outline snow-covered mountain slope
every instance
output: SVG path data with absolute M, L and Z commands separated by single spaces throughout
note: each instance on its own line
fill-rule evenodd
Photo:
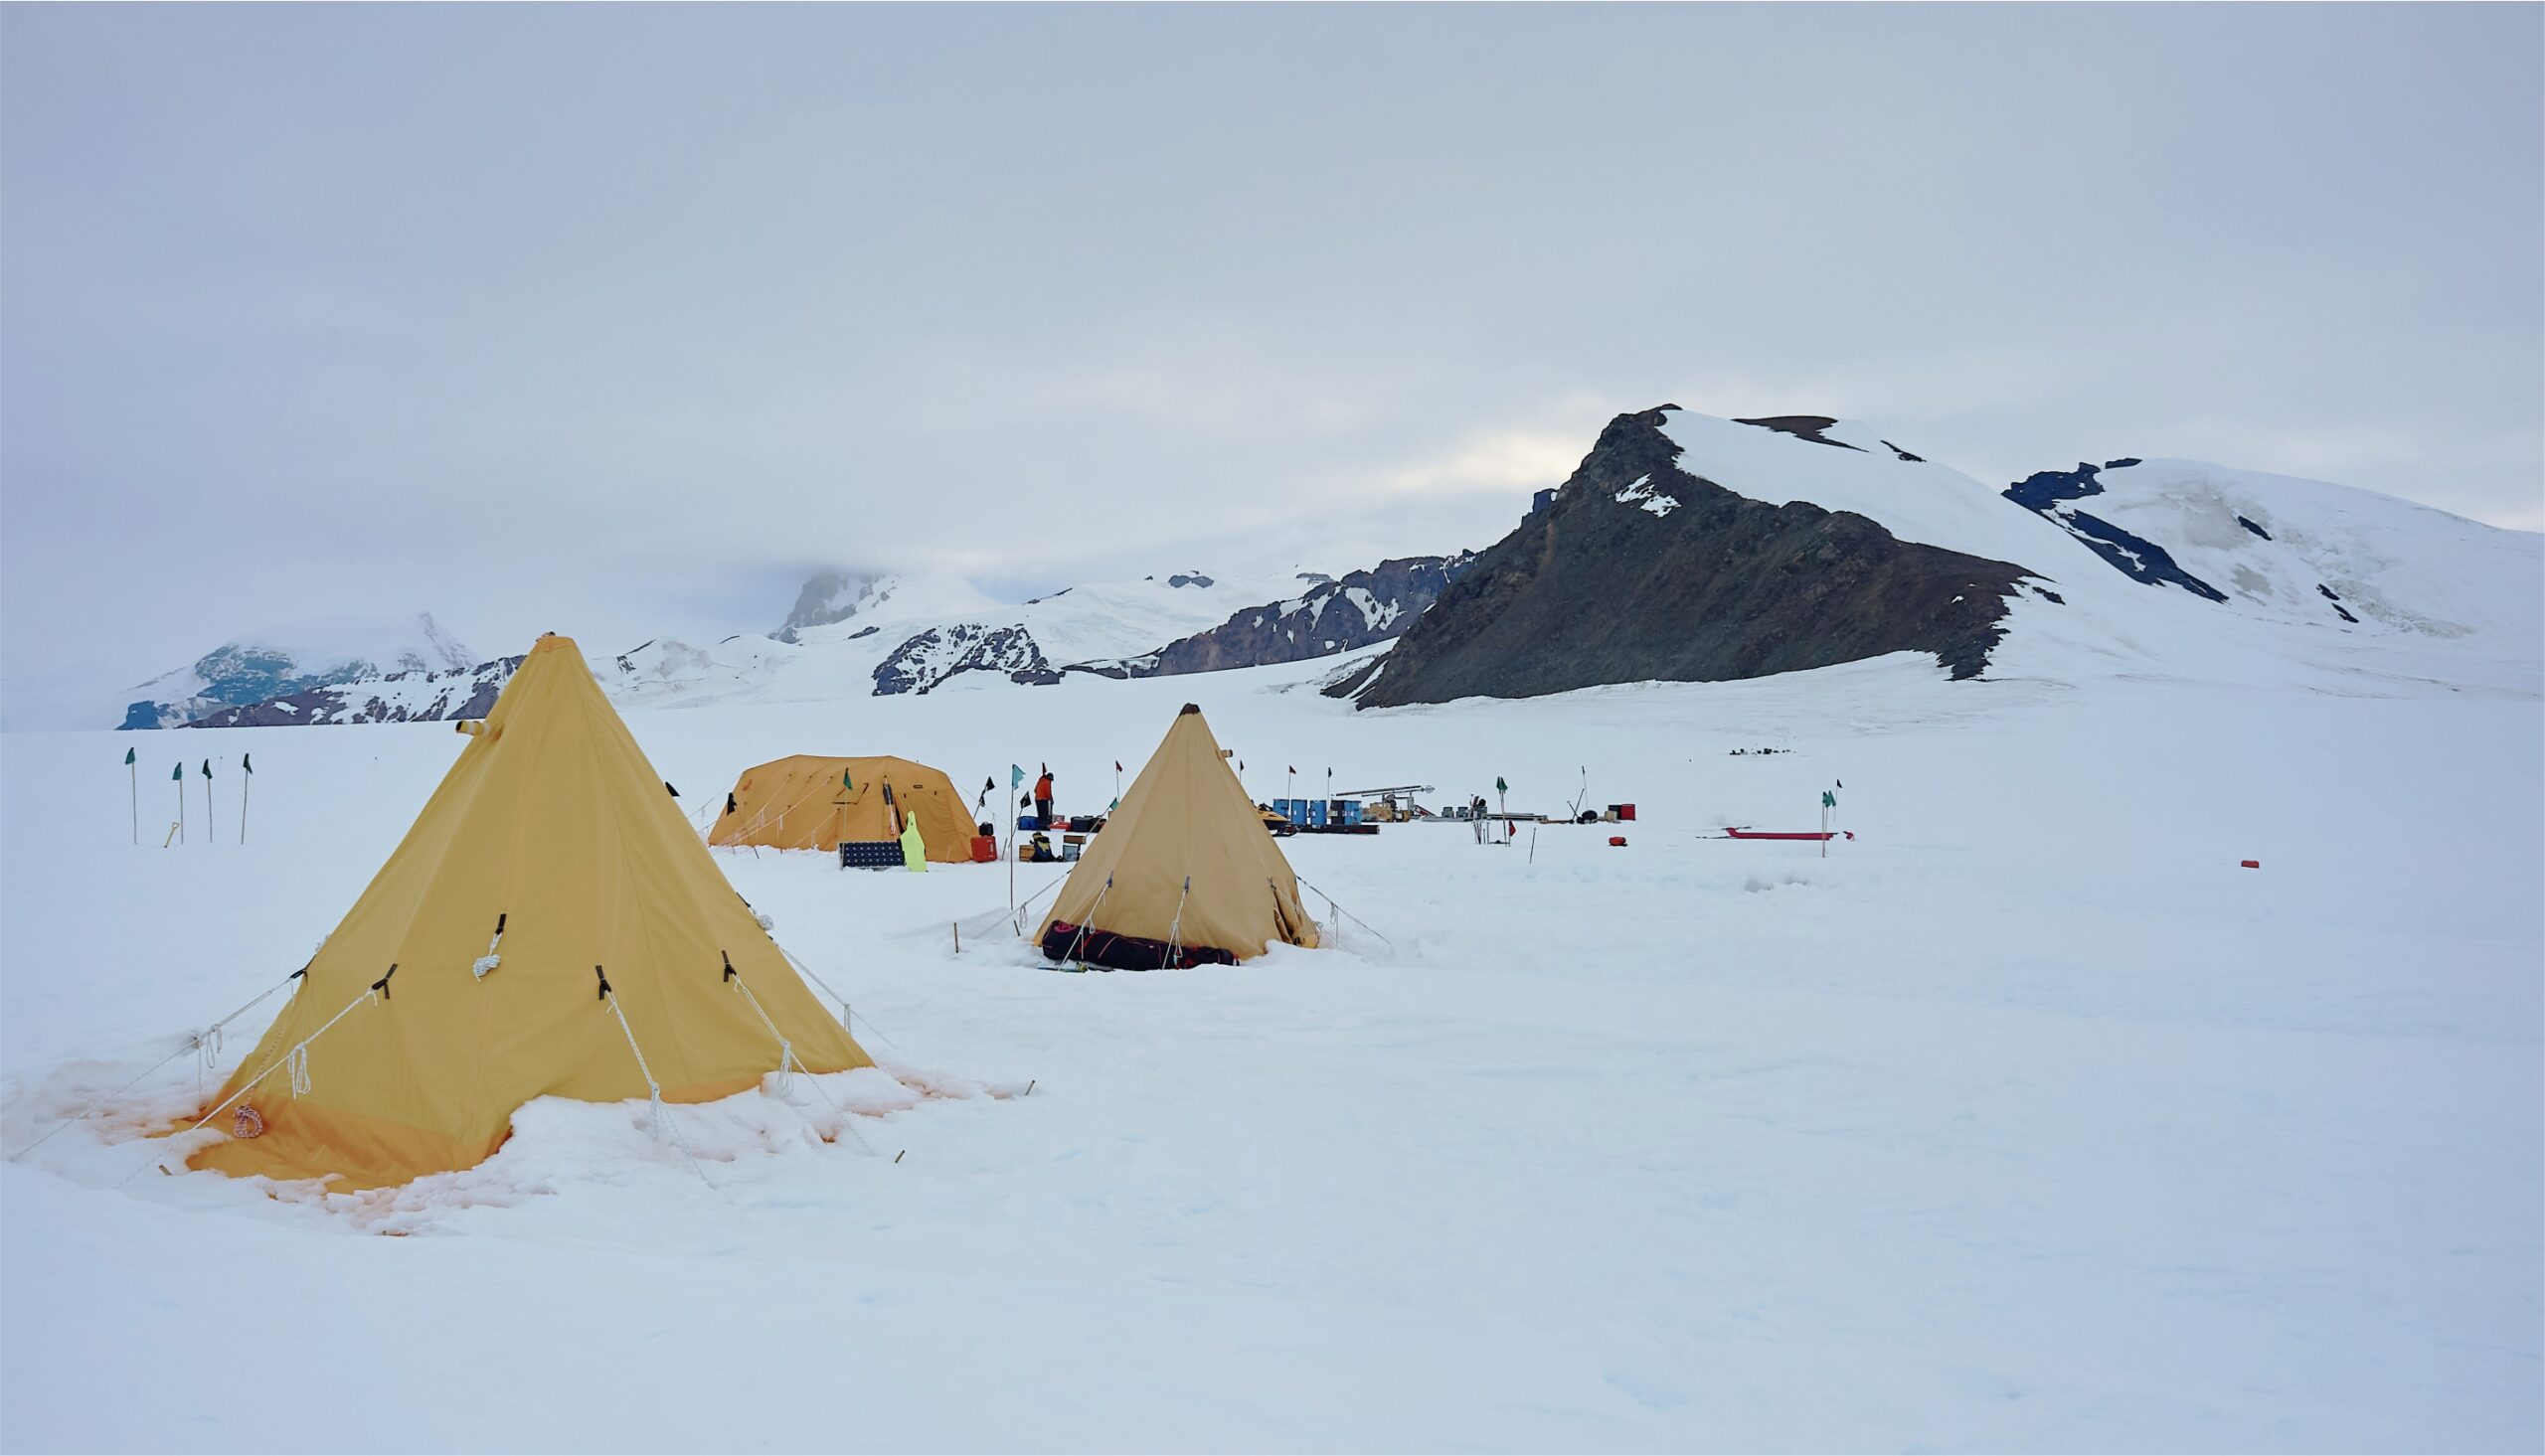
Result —
M 797 643 L 805 630 L 857 619 L 856 629 L 880 622 L 954 616 L 999 609 L 1000 604 L 960 576 L 941 572 L 903 573 L 858 571 L 828 567 L 808 578 L 786 620 L 772 636 L 780 642 Z
M 440 721 L 484 717 L 523 659 L 519 654 L 454 671 L 408 670 L 376 678 L 310 689 L 207 715 L 178 726 L 190 728 L 298 726 Z
M 2133 579 L 2227 604 L 2246 614 L 2310 625 L 2332 624 L 2450 639 L 2478 634 L 2511 637 L 2532 628 L 2545 583 L 2537 536 L 2493 528 L 2392 497 L 2352 487 L 2175 459 L 2118 459 L 2100 467 L 2082 463 L 2073 471 L 2038 473 L 2007 489 L 2005 497 L 2047 517 Z
M 1139 656 L 1223 622 L 1240 608 L 1289 595 L 1315 573 L 1289 572 L 1233 577 L 1187 568 L 1152 574 L 1135 581 L 1081 584 L 1019 603 L 999 604 L 959 577 L 932 574 L 882 577 L 865 583 L 855 611 L 835 621 L 798 627 L 793 643 L 741 635 L 706 647 L 665 640 L 611 659 L 594 659 L 595 670 L 614 699 L 630 705 L 695 704 L 742 696 L 787 701 L 932 692 L 953 683 L 1050 683 L 1068 666 Z
M 1614 419 L 1578 471 L 1367 672 L 1337 686 L 1372 707 L 1551 692 L 1597 684 L 1656 680 L 1720 681 L 1913 650 L 1932 652 L 1958 676 L 2033 677 L 2071 683 L 2103 675 L 2301 679 L 2328 691 L 2383 692 L 2425 683 L 2537 692 L 2545 639 L 2545 538 L 2492 528 L 2368 492 L 2182 461 L 2126 461 L 2034 477 L 2006 491 L 1922 457 L 1870 426 L 1821 416 L 1722 420 L 1670 406 Z
M 443 630 L 426 611 L 410 616 L 381 618 L 349 617 L 310 619 L 234 638 L 190 664 L 134 687 L 122 713 L 122 728 L 155 728 L 179 726 L 204 716 L 329 686 L 383 678 L 393 673 L 462 672 L 478 664 L 478 658 Z
M 1242 608 L 1220 625 L 1135 657 L 1074 664 L 1068 669 L 1114 677 L 1168 676 L 1305 660 L 1347 652 L 1400 635 L 1475 558 L 1472 552 L 1452 556 L 1392 559 L 1338 578 L 1303 572 L 1297 576 L 1304 588 L 1282 599 Z

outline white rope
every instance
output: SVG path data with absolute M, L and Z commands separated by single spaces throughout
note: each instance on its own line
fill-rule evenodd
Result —
M 10 1155 L 6 1161 L 14 1162 L 69 1126 L 85 1118 L 178 1057 L 191 1052 L 198 1053 L 198 1076 L 214 1067 L 222 1043 L 222 1029 L 300 977 L 301 972 L 294 972 L 219 1021 L 194 1036 L 185 1044 L 131 1079 L 99 1097 L 70 1116 L 62 1119 L 34 1141 Z
M 660 1137 L 667 1132 L 695 1173 L 713 1190 L 713 1185 L 671 1120 L 661 1096 L 661 1090 L 614 996 L 604 985 L 604 1002 L 618 1022 L 649 1089 L 650 1113 L 653 1135 Z
M 301 1096 L 309 1093 L 312 1087 L 306 1045 L 293 1048 L 286 1055 L 287 1072 L 293 1096 Z
M 840 1005 L 843 1030 L 850 1029 L 852 1014 L 855 1022 L 863 1024 L 887 1045 L 899 1050 L 898 1045 L 862 1012 L 853 1013 L 850 1002 L 813 972 L 811 968 L 772 938 L 771 942 L 785 959 L 827 996 Z
M 1014 915 L 1014 933 L 1021 938 L 1025 933 L 1024 922 L 1036 901 L 1066 883 L 1068 876 L 1064 875 L 1055 879 L 1018 905 Z
M 738 972 L 732 972 L 731 983 L 744 998 L 779 1046 L 780 1056 L 776 1076 L 775 1095 L 782 1099 L 786 1097 L 790 1087 L 789 1063 L 792 1059 L 791 1043 L 781 1034 Z
M 284 1055 L 244 1085 L 185 1131 L 191 1133 L 200 1130 L 232 1106 L 275 1071 L 297 1061 L 293 1082 L 295 1094 L 306 1090 L 306 1051 L 316 1041 L 359 1006 L 380 999 L 376 990 L 367 988 L 314 1032 L 289 1049 Z M 155 1152 L 152 1157 L 126 1175 L 116 1186 L 120 1187 L 159 1159 Z
M 9 1156 L 7 1161 L 14 1162 L 69 1126 L 86 1117 L 111 1100 L 179 1057 L 196 1051 L 196 1041 L 190 1041 L 131 1079 L 95 1099 L 76 1113 L 60 1120 L 49 1130 L 34 1141 Z
M 791 1043 L 782 1037 L 738 971 L 732 981 L 773 1037 L 779 1041 L 781 1054 L 777 1095 L 783 1100 L 791 1083 L 788 1064 L 804 1073 L 804 1081 L 833 1113 L 842 1131 L 848 1134 L 860 1149 L 871 1155 L 875 1152 L 853 1125 L 850 1114 L 833 1101 L 822 1088 L 817 1076 L 792 1052 Z
M 1086 918 L 1079 927 L 1079 934 L 1073 939 L 1069 952 L 1064 955 L 1063 960 L 1075 959 L 1078 948 L 1082 945 L 1113 883 L 1113 877 L 1109 875 L 1090 908 Z
M 1393 949 L 1393 941 L 1365 920 L 1349 911 L 1344 911 L 1329 893 L 1301 879 L 1299 883 L 1327 899 L 1338 915 L 1351 920 L 1379 938 Z
M 1171 926 L 1166 958 L 1170 966 L 1179 959 L 1181 950 L 1180 931 L 1181 914 L 1190 893 L 1190 878 L 1188 874 L 1184 879 L 1177 908 Z

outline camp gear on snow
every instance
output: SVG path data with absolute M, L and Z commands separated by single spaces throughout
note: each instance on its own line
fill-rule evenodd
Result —
M 925 871 L 927 854 L 925 842 L 918 817 L 914 814 L 910 816 L 902 832 L 900 843 L 904 857 L 905 867 L 915 873 Z
M 1051 955 L 1048 933 L 1053 922 L 1068 922 L 1092 938 L 1098 934 L 1221 951 L 1240 960 L 1261 954 L 1275 941 L 1312 947 L 1318 943 L 1316 927 L 1299 900 L 1295 875 L 1269 834 L 1196 705 L 1187 704 L 1123 796 L 1121 808 L 1090 843 L 1034 938 Z M 1074 958 L 1088 959 L 1084 944 Z
M 945 774 L 928 765 L 895 756 L 838 757 L 795 755 L 746 769 L 727 798 L 735 807 L 719 820 L 708 841 L 712 846 L 826 850 L 842 841 L 897 840 L 909 820 L 917 820 L 939 861 L 961 863 L 969 857 L 970 812 Z
M 1610 836 L 1608 842 L 1611 847 L 1627 847 L 1627 839 L 1622 836 Z
M 989 863 L 998 860 L 997 838 L 993 835 L 983 834 L 974 837 L 971 842 L 971 859 L 973 863 Z
M 300 988 L 203 1115 L 228 1121 L 235 1106 L 253 1106 L 263 1126 L 254 1141 L 228 1138 L 192 1155 L 193 1166 L 292 1180 L 334 1176 L 331 1192 L 382 1187 L 478 1164 L 506 1140 L 515 1110 L 540 1095 L 594 1101 L 703 1102 L 754 1087 L 784 1064 L 823 1073 L 873 1064 L 822 1008 L 724 878 L 591 674 L 573 640 L 548 635 L 532 648 L 398 847 L 305 968 Z M 498 974 L 470 974 L 500 917 L 506 921 Z M 719 973 L 727 962 L 758 999 L 759 1013 Z
M 1237 958 L 1224 950 L 1206 947 L 1172 946 L 1165 940 L 1148 939 L 1089 930 L 1068 922 L 1054 921 L 1045 928 L 1041 948 L 1048 960 L 1073 960 L 1109 969 L 1140 970 L 1193 967 L 1208 964 L 1237 964 Z

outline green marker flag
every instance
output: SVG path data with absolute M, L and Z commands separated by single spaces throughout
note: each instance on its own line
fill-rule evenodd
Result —
M 128 748 L 124 762 L 128 765 L 133 765 L 136 761 L 136 750 Z
M 243 752 L 242 804 L 240 826 L 240 844 L 244 846 L 247 835 L 249 788 L 249 781 L 253 774 L 252 755 Z
M 1025 778 L 1021 766 L 1011 763 L 1011 788 L 1021 787 Z
M 203 777 L 210 779 L 213 775 L 208 757 L 202 763 L 201 772 Z
M 853 771 L 844 769 L 842 787 L 844 791 L 853 790 Z
M 253 773 L 252 755 L 243 753 L 243 771 Z
M 1502 777 L 1498 775 L 1496 781 L 1496 786 L 1497 792 L 1507 792 L 1507 783 Z
M 138 840 L 137 775 L 137 755 L 135 749 L 128 747 L 124 761 L 128 769 L 128 784 L 131 802 L 131 835 L 133 844 L 137 846 Z
M 1824 790 L 1822 797 L 1822 807 L 1827 808 L 1834 808 L 1836 803 L 1834 796 L 1830 791 Z
M 172 768 L 172 779 L 182 782 L 182 763 L 180 762 Z

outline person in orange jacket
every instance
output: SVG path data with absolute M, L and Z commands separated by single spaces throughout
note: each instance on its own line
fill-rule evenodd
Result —
M 1046 764 L 1034 786 L 1033 793 L 1038 818 L 1041 827 L 1047 830 L 1051 827 L 1053 812 L 1054 782 L 1053 775 Z

